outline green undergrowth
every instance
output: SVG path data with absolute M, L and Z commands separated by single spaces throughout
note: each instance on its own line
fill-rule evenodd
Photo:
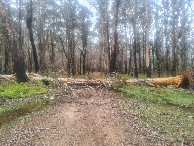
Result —
M 22 83 L 18 84 L 17 82 L 11 81 L 0 81 L 0 101 L 2 101 L 8 99 L 24 98 L 28 96 L 38 95 L 39 94 L 43 94 L 47 92 L 46 85 L 41 81 L 27 82 L 29 83 Z
M 10 122 L 12 122 L 16 121 L 21 117 L 27 114 L 37 110 L 41 109 L 46 106 L 48 100 L 44 98 L 43 99 L 43 94 L 47 93 L 48 89 L 45 84 L 45 80 L 43 81 L 31 81 L 27 83 L 22 83 L 18 84 L 17 82 L 13 81 L 0 81 L 0 127 L 7 127 L 4 125 L 9 125 Z
M 167 105 L 173 105 L 179 107 L 190 108 L 194 108 L 194 95 L 193 93 L 183 89 L 175 90 L 166 88 L 156 87 L 152 87 L 136 85 L 130 84 L 132 85 L 117 85 L 115 84 L 114 86 L 116 90 L 127 95 L 132 98 L 134 98 L 140 101 L 150 102 L 153 103 L 157 103 Z
M 157 87 L 151 87 L 135 85 L 134 84 L 128 85 L 124 82 L 119 82 L 115 84 L 114 83 L 113 88 L 118 92 L 120 92 L 127 96 L 120 102 L 124 108 L 124 109 L 129 110 L 139 116 L 142 121 L 144 125 L 152 128 L 159 132 L 159 135 L 169 142 L 170 145 L 176 144 L 191 145 L 193 144 L 194 134 L 193 127 L 194 129 L 194 94 L 185 90 L 181 89 L 176 91 L 172 89 L 168 89 Z
M 124 109 L 131 111 L 136 115 L 138 115 L 142 122 L 146 127 L 152 128 L 157 131 L 160 136 L 164 139 L 171 145 L 175 144 L 176 145 L 182 144 L 185 145 L 191 145 L 193 144 L 194 134 L 193 127 L 194 129 L 194 118 L 194 114 L 192 111 L 186 110 L 181 109 L 173 106 L 169 106 L 165 105 L 157 104 L 152 103 L 140 102 L 134 99 L 127 99 L 120 102 L 122 105 Z M 131 101 L 137 104 L 131 104 Z

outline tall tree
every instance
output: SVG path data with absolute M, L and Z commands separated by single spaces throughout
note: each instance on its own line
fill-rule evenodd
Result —
M 146 0 L 146 64 L 147 78 L 151 78 L 151 73 L 150 58 L 149 43 L 149 29 L 150 25 L 149 21 L 150 23 L 149 16 L 149 0 Z
M 9 43 L 9 47 L 12 53 L 12 57 L 13 63 L 14 73 L 16 73 L 16 77 L 18 82 L 26 82 L 28 81 L 28 77 L 27 77 L 24 64 L 23 60 L 21 56 L 19 56 L 18 52 L 17 43 L 15 37 L 14 32 L 13 30 L 8 16 L 3 2 L 1 1 L 3 0 L 0 0 L 0 13 L 5 22 L 6 29 L 8 34 Z
M 138 74 L 137 61 L 137 41 L 136 28 L 137 14 L 137 0 L 135 0 L 134 10 L 133 23 L 133 32 L 134 36 L 133 51 L 133 56 L 134 70 L 134 78 L 138 78 Z
M 100 0 L 98 6 L 100 8 L 96 9 L 99 11 L 100 15 L 100 26 L 102 41 L 103 58 L 104 71 L 105 75 L 108 75 L 109 74 L 110 66 L 110 52 L 109 35 L 109 28 L 108 11 L 108 2 L 110 1 L 104 0 Z
M 39 66 L 37 56 L 36 47 L 34 41 L 33 35 L 32 24 L 33 13 L 32 4 L 32 0 L 30 0 L 27 13 L 28 14 L 27 18 L 26 23 L 29 33 L 30 40 L 32 48 L 33 53 L 33 57 L 35 66 L 35 72 L 36 74 L 39 70 Z
M 85 76 L 86 70 L 86 52 L 88 51 L 86 51 L 88 43 L 89 24 L 88 17 L 89 13 L 90 13 L 88 9 L 86 7 L 82 7 L 80 12 L 81 26 L 81 32 L 82 48 L 81 54 L 83 57 L 83 73 Z M 80 61 L 81 63 L 81 58 Z M 81 69 L 81 64 L 80 67 Z
M 176 14 L 176 10 L 177 0 L 172 0 L 172 22 L 173 20 L 172 25 L 172 42 L 173 40 L 172 47 L 173 45 L 172 52 L 172 68 L 171 72 L 172 76 L 176 76 L 177 62 L 177 46 L 176 31 L 176 18 L 177 18 Z
M 116 55 L 117 51 L 117 38 L 118 40 L 117 36 L 118 38 L 117 33 L 118 17 L 118 12 L 120 1 L 121 0 L 114 0 L 114 14 L 113 29 L 113 36 L 112 40 L 111 53 L 111 59 L 110 68 L 110 72 L 114 72 L 116 71 L 116 67 L 117 53 Z
M 45 72 L 46 66 L 46 59 L 45 54 L 46 56 L 45 44 L 44 29 L 44 23 L 45 19 L 44 21 L 45 15 L 45 7 L 43 6 L 45 2 L 45 0 L 38 0 L 38 28 L 37 26 L 38 30 L 37 29 L 38 33 L 38 38 L 39 54 L 39 58 L 40 68 L 41 72 Z

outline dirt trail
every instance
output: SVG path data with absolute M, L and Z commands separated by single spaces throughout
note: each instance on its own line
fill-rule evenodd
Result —
M 65 146 L 104 146 L 147 145 L 165 145 L 165 142 L 160 139 L 156 132 L 142 126 L 141 121 L 132 113 L 127 112 L 122 109 L 117 102 L 118 102 L 118 95 L 109 91 L 105 89 L 81 88 L 72 90 L 72 93 L 61 98 L 61 103 L 37 116 L 32 116 L 31 120 L 22 120 L 20 124 L 16 126 L 5 134 L 0 134 L 0 145 L 42 145 Z

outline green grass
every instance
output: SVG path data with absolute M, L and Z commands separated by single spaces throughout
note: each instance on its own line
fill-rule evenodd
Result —
M 170 106 L 158 104 L 142 102 L 140 102 L 135 99 L 126 99 L 119 103 L 121 103 L 124 109 L 131 111 L 136 115 L 138 115 L 142 121 L 144 125 L 155 130 L 159 132 L 159 135 L 165 139 L 170 145 L 174 145 L 172 144 L 178 145 L 182 143 L 184 140 L 184 144 L 188 145 L 192 145 L 191 143 L 193 142 L 194 136 L 194 129 L 193 131 L 194 126 L 193 117 L 194 119 L 194 114 L 191 110 L 191 112 L 186 112 L 183 110 L 179 108 L 173 107 L 175 106 Z M 131 100 L 132 101 L 137 104 L 130 104 Z M 177 143 L 179 144 L 175 144 L 176 142 Z
M 184 142 L 184 144 L 189 145 L 193 145 L 194 133 L 193 129 L 194 127 L 194 94 L 190 93 L 186 90 L 180 89 L 176 91 L 171 89 L 167 89 L 156 87 L 151 87 L 135 85 L 128 85 L 124 82 L 119 82 L 112 86 L 117 91 L 123 93 L 128 96 L 121 101 L 119 101 L 124 108 L 131 111 L 137 115 L 142 119 L 144 125 L 156 129 L 163 138 L 163 139 L 167 140 L 170 145 L 176 144 L 178 145 Z M 136 103 L 131 105 L 131 102 Z
M 17 82 L 11 81 L 0 81 L 0 125 L 3 127 L 7 127 L 11 121 L 12 122 L 17 121 L 19 118 L 27 114 L 40 109 L 46 106 L 47 102 L 47 99 L 41 97 L 42 95 L 39 94 L 44 94 L 48 92 L 46 86 L 43 81 L 37 81 L 25 83 L 21 83 L 19 85 Z M 25 98 L 27 97 L 31 97 L 24 100 L 16 100 L 19 98 Z M 41 96 L 34 96 L 36 95 L 40 95 Z M 3 101 L 9 101 L 7 102 L 3 103 L 5 102 Z
M 17 102 L 15 103 L 3 106 L 0 106 L 0 118 L 1 116 L 1 115 L 7 112 L 19 110 L 17 109 L 25 109 L 26 111 L 31 110 L 33 110 L 40 106 L 45 104 L 47 100 L 43 98 L 35 98 L 33 99 L 33 98 L 26 101 Z
M 136 99 L 140 101 L 144 101 L 149 102 L 163 104 L 172 105 L 180 107 L 193 108 L 194 108 L 194 94 L 186 92 L 186 90 L 180 90 L 176 91 L 171 89 L 156 87 L 152 87 L 133 85 L 125 85 L 122 87 L 117 87 L 117 91 L 127 94 L 128 96 Z
M 23 98 L 29 96 L 37 95 L 38 94 L 42 94 L 47 92 L 46 86 L 40 81 L 25 83 L 21 83 L 19 84 L 13 81 L 0 81 L 0 101 L 2 101 L 6 99 L 10 99 Z

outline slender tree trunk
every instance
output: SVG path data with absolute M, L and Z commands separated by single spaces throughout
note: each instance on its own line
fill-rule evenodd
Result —
M 42 3 L 45 1 L 41 0 L 38 0 L 38 5 L 39 3 L 38 10 L 38 42 L 39 50 L 39 54 L 40 60 L 39 58 L 40 64 L 40 68 L 41 72 L 45 72 L 46 66 L 45 53 L 46 55 L 45 47 L 44 32 L 43 22 L 44 18 L 44 6 L 43 8 Z
M 151 71 L 150 62 L 150 58 L 149 43 L 149 7 L 148 9 L 149 4 L 149 0 L 146 0 L 146 22 L 147 20 L 146 29 L 146 66 L 147 78 L 151 78 Z
M 83 53 L 83 75 L 87 74 L 86 73 L 86 50 L 84 48 Z
M 152 49 L 152 54 L 153 60 L 152 58 L 153 66 L 153 71 L 155 74 L 155 49 L 154 51 L 155 46 L 153 46 Z
M 30 3 L 28 11 L 28 17 L 26 23 L 29 33 L 30 40 L 33 52 L 33 56 L 35 67 L 35 72 L 36 74 L 39 70 L 39 66 L 37 56 L 36 47 L 34 41 L 33 35 L 32 24 L 32 15 L 33 17 L 32 13 L 33 9 L 32 11 L 32 0 L 30 0 Z
M 109 66 L 110 62 L 110 42 L 109 29 L 109 21 L 108 17 L 109 19 L 108 12 L 108 5 L 107 0 L 105 0 L 106 8 L 106 28 L 107 40 L 106 38 L 107 44 L 107 53 L 106 51 L 108 58 L 107 63 L 107 67 L 108 71 L 107 71 L 109 74 L 109 68 L 110 64 Z
M 6 41 L 6 44 L 3 44 L 7 46 L 5 47 L 4 58 L 5 56 L 4 60 L 5 58 L 4 63 L 4 73 L 7 74 L 8 73 L 9 63 L 9 50 L 7 49 L 8 47 L 8 45 L 6 45 L 7 43 Z
M 28 48 L 28 72 L 31 73 L 32 71 L 32 58 L 30 50 L 30 48 Z
M 51 57 L 50 61 L 51 59 L 52 71 L 54 71 L 54 67 L 55 59 L 55 54 L 54 45 L 53 36 L 51 36 Z
M 145 35 L 144 26 L 143 29 L 143 74 L 145 74 L 145 67 L 146 69 L 145 64 L 145 47 L 146 49 L 145 43 L 146 45 L 145 40 Z
M 138 41 L 139 39 L 138 43 L 138 47 L 139 53 L 138 52 L 139 56 L 138 54 L 139 59 L 138 64 L 139 62 L 139 72 L 141 75 L 142 71 L 142 63 L 141 59 L 142 61 L 141 56 L 141 47 L 140 40 L 140 36 L 138 34 Z
M 117 30 L 118 16 L 118 12 L 120 1 L 121 0 L 114 0 L 114 15 L 113 30 L 113 37 L 112 41 L 111 56 L 111 61 L 110 68 L 110 72 L 114 72 L 116 71 L 116 67 L 117 53 L 116 55 L 117 51 L 117 44 L 118 46 L 117 41 Z
M 133 27 L 134 39 L 134 47 L 133 48 L 134 52 L 133 50 L 134 54 L 133 52 L 134 58 L 133 56 L 134 62 L 133 60 L 134 64 L 134 77 L 137 78 L 138 78 L 138 73 L 137 64 L 137 60 L 136 53 L 137 55 L 136 49 L 137 51 L 136 45 L 137 47 L 136 40 L 136 25 L 134 21 Z
M 173 45 L 172 56 L 173 54 L 172 59 L 172 71 L 171 72 L 172 76 L 176 76 L 177 62 L 177 53 L 176 38 L 176 18 L 175 14 L 176 8 L 175 9 L 176 2 L 177 1 L 173 0 L 172 4 L 173 10 L 172 15 L 173 19 L 172 30 L 173 41 Z
M 186 69 L 187 64 L 186 63 L 187 59 L 186 55 L 187 51 L 185 43 L 185 26 L 186 22 L 185 13 L 185 0 L 180 1 L 182 2 L 181 6 L 182 4 L 182 20 L 181 24 L 182 22 L 181 26 L 182 30 L 181 28 L 181 67 L 182 71 L 185 71 Z
M 137 57 L 136 56 L 137 52 L 137 48 L 135 47 L 137 47 L 137 43 L 136 38 L 137 37 L 136 34 L 136 17 L 137 13 L 136 15 L 137 11 L 137 1 L 135 1 L 135 8 L 134 13 L 133 28 L 134 40 L 134 42 L 133 46 L 134 44 L 133 51 L 133 56 L 134 70 L 134 78 L 138 78 L 138 74 L 137 63 Z
M 160 46 L 158 40 L 159 42 L 159 37 L 157 33 L 155 45 L 156 51 L 157 65 L 158 78 L 159 76 L 160 78 L 161 70 L 161 66 L 160 63 L 161 65 L 160 52 Z
M 127 30 L 127 10 L 125 7 L 124 14 L 124 19 L 125 17 L 124 23 L 125 37 L 125 45 L 124 58 L 124 73 L 127 74 L 127 59 L 128 45 L 129 41 L 128 43 Z
M 81 75 L 82 65 L 82 52 L 80 55 L 80 69 L 79 67 L 80 71 L 79 69 L 79 75 Z
M 129 65 L 129 75 L 130 75 L 132 71 L 133 73 L 132 68 L 132 55 L 133 57 L 132 50 L 133 50 L 132 47 L 132 40 L 130 39 L 131 44 L 130 47 L 130 52 Z
M 166 23 L 165 32 L 165 39 L 166 53 L 166 71 L 168 75 L 169 73 L 169 51 L 168 42 L 167 29 L 167 25 Z M 166 19 L 166 21 L 167 21 L 167 20 Z
M 106 76 L 109 75 L 110 61 L 110 51 L 109 34 L 109 29 L 108 12 L 108 6 L 107 1 L 101 1 L 100 5 L 99 6 L 100 13 L 101 23 L 101 30 L 102 44 L 103 56 L 103 60 L 104 72 Z

